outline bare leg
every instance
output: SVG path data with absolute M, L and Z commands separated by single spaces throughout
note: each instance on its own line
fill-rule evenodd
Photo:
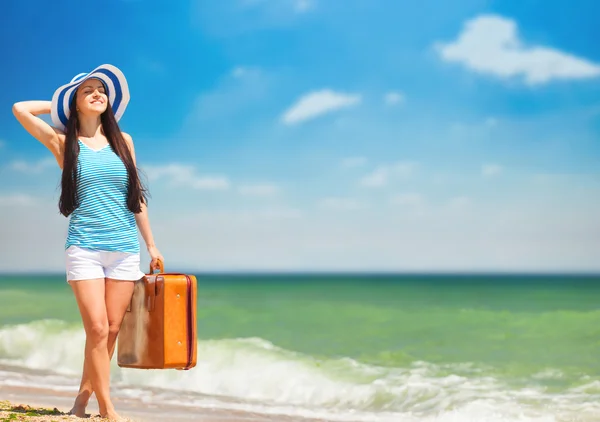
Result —
M 98 286 L 93 297 L 104 297 L 105 325 L 103 335 L 106 331 L 106 338 L 105 347 L 101 363 L 105 377 L 100 380 L 106 380 L 106 384 L 94 382 L 95 369 L 94 365 L 95 361 L 93 355 L 87 350 L 93 350 L 95 345 L 90 336 L 86 334 L 86 352 L 80 389 L 74 405 L 70 412 L 80 417 L 85 417 L 85 408 L 93 392 L 101 391 L 101 394 L 96 393 L 99 405 L 100 414 L 111 419 L 120 419 L 115 411 L 109 396 L 110 362 L 114 352 L 119 329 L 133 290 L 134 283 L 108 279 L 101 279 L 104 286 L 103 292 Z M 97 390 L 97 388 L 104 388 L 104 390 Z M 85 295 L 89 297 L 87 291 Z M 76 290 L 76 298 L 78 294 Z
M 109 392 L 109 379 L 110 375 L 109 358 L 107 351 L 108 329 L 108 320 L 104 298 L 105 292 L 105 279 L 84 280 L 70 283 L 76 297 L 86 334 L 85 357 L 88 376 L 96 394 L 101 416 L 114 411 Z
M 74 404 L 69 413 L 77 416 L 81 418 L 86 417 L 85 410 L 91 396 L 93 392 L 91 381 L 89 375 L 88 361 L 86 357 L 84 357 L 84 361 L 82 377 L 79 391 Z M 87 339 L 86 341 L 86 350 L 87 348 Z

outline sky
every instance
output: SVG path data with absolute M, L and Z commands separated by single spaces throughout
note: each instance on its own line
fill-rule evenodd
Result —
M 149 217 L 156 242 L 170 271 L 600 272 L 600 28 L 596 23 L 600 5 L 592 0 L 562 1 L 420 0 L 252 0 L 192 1 L 106 0 L 101 4 L 76 1 L 3 2 L 0 17 L 0 49 L 2 56 L 0 103 L 0 272 L 64 271 L 64 244 L 68 220 L 59 214 L 60 170 L 49 151 L 21 127 L 10 110 L 17 100 L 50 100 L 56 88 L 106 62 L 119 67 L 128 80 L 132 100 L 119 124 L 134 140 L 138 165 L 150 192 Z M 142 240 L 142 266 L 149 264 Z

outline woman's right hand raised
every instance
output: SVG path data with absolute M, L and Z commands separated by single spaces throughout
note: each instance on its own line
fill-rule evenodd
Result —
M 15 103 L 12 108 L 13 113 L 21 125 L 35 138 L 50 150 L 55 157 L 59 165 L 62 169 L 63 157 L 64 132 L 50 125 L 37 116 L 41 114 L 49 114 L 51 111 L 51 101 L 42 101 L 35 100 L 31 101 L 24 101 Z

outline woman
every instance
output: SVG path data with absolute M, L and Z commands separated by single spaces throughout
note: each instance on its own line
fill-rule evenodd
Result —
M 139 228 L 151 258 L 151 268 L 158 268 L 158 261 L 165 261 L 154 243 L 147 212 L 145 191 L 138 176 L 133 142 L 131 136 L 121 131 L 117 122 L 121 117 L 129 101 L 128 85 L 122 72 L 114 66 L 102 65 L 88 73 L 78 75 L 69 83 L 57 89 L 51 101 L 27 101 L 14 104 L 13 113 L 26 130 L 52 152 L 62 172 L 59 212 L 70 219 L 65 247 L 67 280 L 74 293 L 86 333 L 85 356 L 80 389 L 70 413 L 85 418 L 85 409 L 92 393 L 96 393 L 101 417 L 120 420 L 110 398 L 110 364 L 120 326 L 133 292 L 134 282 L 145 275 L 140 270 L 140 247 L 137 232 Z M 36 116 L 50 112 L 54 127 Z

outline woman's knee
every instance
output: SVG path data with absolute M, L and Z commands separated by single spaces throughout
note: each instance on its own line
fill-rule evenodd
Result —
M 119 332 L 120 328 L 120 325 L 117 323 L 109 322 L 108 327 L 108 336 L 113 338 L 117 336 Z
M 97 343 L 107 341 L 109 333 L 109 325 L 107 321 L 93 321 L 88 328 L 87 333 L 88 338 L 92 340 L 92 342 Z

